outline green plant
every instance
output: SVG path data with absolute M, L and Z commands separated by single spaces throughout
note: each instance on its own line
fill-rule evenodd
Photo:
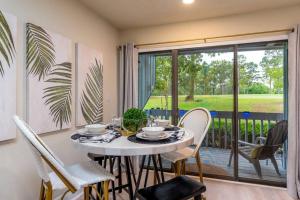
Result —
M 8 66 L 10 67 L 13 62 L 13 60 L 15 56 L 15 48 L 13 39 L 11 31 L 9 26 L 7 22 L 5 17 L 1 11 L 0 12 L 0 54 L 4 59 Z M 3 61 L 1 58 L 0 63 L 0 75 L 3 76 L 4 74 L 4 70 Z
M 85 91 L 83 91 L 81 99 L 81 110 L 84 118 L 88 124 L 90 124 L 99 123 L 103 121 L 103 67 L 100 62 L 95 59 L 95 63 L 91 65 L 90 72 L 87 76 L 85 83 Z
M 147 117 L 146 113 L 142 110 L 137 108 L 130 108 L 124 113 L 123 118 L 123 125 L 126 129 L 130 131 L 135 132 L 140 129 L 140 128 L 145 126 L 147 123 Z
M 45 99 L 45 104 L 50 106 L 50 113 L 53 118 L 53 120 L 56 124 L 57 127 L 58 123 L 61 130 L 64 123 L 68 124 L 71 122 L 71 118 L 72 88 L 72 64 L 67 62 L 59 64 L 51 71 L 49 75 L 49 79 L 45 81 L 52 84 L 51 86 L 44 89 L 44 94 L 43 98 Z

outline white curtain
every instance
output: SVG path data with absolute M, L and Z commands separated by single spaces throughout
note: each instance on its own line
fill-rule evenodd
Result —
M 123 114 L 127 109 L 135 107 L 136 109 L 138 106 L 138 50 L 135 48 L 133 43 L 128 43 L 119 47 L 118 52 L 118 81 L 119 79 L 118 88 L 119 92 L 118 113 L 119 117 L 123 116 Z M 139 167 L 139 157 L 137 156 L 132 158 L 134 168 L 134 172 L 137 172 Z
M 119 116 L 122 116 L 125 111 L 130 108 L 134 107 L 138 107 L 138 52 L 133 43 L 127 43 L 127 44 L 120 46 L 118 54 L 118 69 L 119 91 L 119 113 L 118 111 Z
M 288 119 L 289 126 L 288 129 L 288 157 L 287 186 L 289 194 L 295 199 L 299 199 L 300 195 L 300 179 L 299 175 L 300 169 L 300 145 L 300 115 L 299 111 L 300 99 L 300 25 L 294 28 L 294 32 L 289 34 L 289 54 L 288 61 L 289 59 L 288 68 L 288 77 L 289 81 L 288 96 L 289 101 L 288 112 L 289 112 Z

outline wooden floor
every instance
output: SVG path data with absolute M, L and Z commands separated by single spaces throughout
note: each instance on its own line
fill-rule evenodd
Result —
M 250 184 L 243 183 L 239 183 L 228 181 L 218 180 L 205 178 L 204 182 L 207 188 L 207 192 L 205 194 L 207 200 L 294 200 L 287 195 L 286 189 L 282 188 Z M 117 193 L 117 200 L 129 200 L 127 193 L 124 191 L 120 194 Z M 166 178 L 172 178 L 172 175 L 168 174 L 167 173 Z M 152 174 L 150 174 L 150 177 L 153 177 Z M 197 180 L 199 178 L 194 178 Z

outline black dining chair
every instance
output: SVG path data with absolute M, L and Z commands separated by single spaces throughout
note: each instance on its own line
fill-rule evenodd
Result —
M 191 198 L 194 198 L 194 200 L 198 200 L 202 199 L 202 193 L 206 192 L 206 187 L 202 183 L 195 180 L 187 176 L 178 176 L 163 183 L 162 183 L 145 188 L 141 189 L 137 191 L 136 197 L 141 200 L 187 200 Z

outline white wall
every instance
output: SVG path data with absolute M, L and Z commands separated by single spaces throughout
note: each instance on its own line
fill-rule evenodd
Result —
M 25 77 L 24 72 L 25 66 L 25 22 L 31 22 L 40 25 L 47 29 L 58 33 L 70 38 L 74 46 L 76 42 L 81 42 L 90 47 L 98 49 L 103 53 L 104 67 L 104 118 L 107 122 L 112 116 L 116 114 L 117 102 L 117 91 L 116 66 L 117 60 L 116 55 L 116 48 L 118 44 L 118 31 L 98 16 L 74 0 L 0 0 L 0 10 L 16 15 L 18 18 L 18 25 L 19 33 L 17 41 L 17 114 L 25 118 Z M 31 200 L 38 199 L 40 180 L 35 170 L 30 153 L 22 137 L 18 134 L 16 140 L 0 143 L 0 199 L 13 200 Z M 50 134 L 42 136 L 45 141 L 59 156 L 65 163 L 70 164 L 87 158 L 74 149 L 69 138 L 71 130 L 66 132 Z M 74 97 L 73 106 L 73 125 L 75 122 L 75 90 L 73 90 Z M 75 52 L 73 52 L 72 59 L 73 65 L 75 70 Z
M 129 41 L 138 44 L 143 43 L 147 43 L 182 40 L 209 37 L 220 36 L 244 33 L 265 31 L 272 30 L 291 28 L 296 24 L 300 22 L 300 5 L 291 7 L 269 10 L 265 10 L 257 12 L 239 15 L 234 15 L 230 16 L 194 21 L 182 23 L 178 23 L 134 29 L 125 30 L 121 32 L 121 41 L 124 42 Z

